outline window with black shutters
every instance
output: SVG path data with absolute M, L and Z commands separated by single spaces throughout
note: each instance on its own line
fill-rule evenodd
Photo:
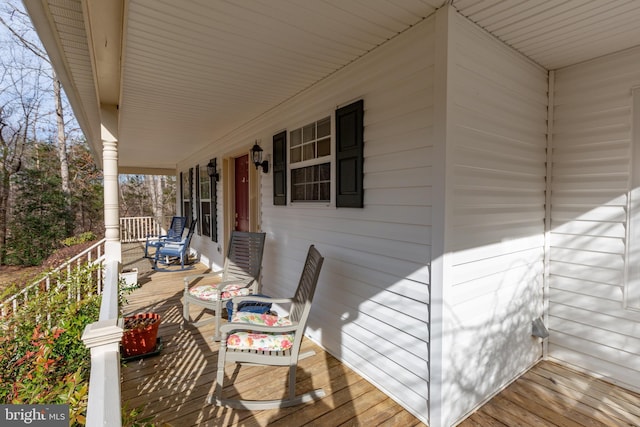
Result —
M 364 206 L 363 172 L 364 156 L 364 114 L 363 101 L 360 100 L 335 111 L 335 135 L 332 134 L 332 117 L 328 116 L 290 131 L 287 151 L 286 131 L 273 136 L 274 174 L 273 178 L 274 196 L 274 205 L 285 205 L 287 201 L 287 159 L 290 185 L 289 195 L 291 203 L 300 203 L 319 202 L 332 204 L 332 185 L 335 185 L 335 206 L 360 208 Z M 332 176 L 332 162 L 335 157 L 335 176 Z

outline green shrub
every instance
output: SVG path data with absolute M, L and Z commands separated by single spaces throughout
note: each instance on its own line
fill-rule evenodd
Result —
M 52 285 L 52 289 L 34 296 L 11 317 L 0 321 L 0 404 L 69 404 L 70 426 L 85 426 L 90 367 L 90 352 L 81 340 L 85 326 L 98 320 L 101 301 L 101 297 L 95 294 L 95 287 L 98 271 L 96 266 L 85 266 L 74 270 L 67 276 L 52 277 L 51 283 L 63 282 L 63 287 Z M 123 427 L 152 427 L 151 418 L 141 418 L 141 408 L 130 409 L 125 406 L 122 410 Z M 80 301 L 69 301 L 69 295 L 82 297 Z M 125 292 L 121 292 L 120 297 L 123 302 Z
M 97 239 L 96 233 L 89 231 L 79 234 L 81 235 L 69 237 L 63 240 L 62 243 L 63 245 L 68 247 L 83 243 L 89 242 Z
M 70 425 L 84 425 L 88 392 L 88 382 L 90 367 L 90 354 L 81 339 L 82 332 L 87 324 L 97 321 L 102 297 L 94 294 L 96 267 L 80 267 L 64 280 L 66 286 L 63 290 L 56 287 L 48 292 L 42 292 L 22 307 L 1 325 L 6 333 L 0 339 L 0 404 L 68 404 L 70 408 Z M 83 298 L 78 302 L 68 300 L 69 290 L 73 296 L 79 295 Z

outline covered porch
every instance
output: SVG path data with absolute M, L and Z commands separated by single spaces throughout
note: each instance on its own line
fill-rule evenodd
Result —
M 193 270 L 182 272 L 153 272 L 150 262 L 142 257 L 143 243 L 123 243 L 123 267 L 139 268 L 141 287 L 128 296 L 125 314 L 146 311 L 157 312 L 163 317 L 159 333 L 163 346 L 159 355 L 130 362 L 122 369 L 122 404 L 129 408 L 142 407 L 144 416 L 152 416 L 158 425 L 188 426 L 240 425 L 247 426 L 269 425 L 296 426 L 312 423 L 319 425 L 419 426 L 425 424 L 330 354 L 309 340 L 302 344 L 306 350 L 313 349 L 317 354 L 299 362 L 297 390 L 303 392 L 322 386 L 328 395 L 317 403 L 264 411 L 246 411 L 217 407 L 206 402 L 208 395 L 214 391 L 218 344 L 212 341 L 212 325 L 183 327 L 181 301 L 184 275 L 207 272 L 206 265 L 195 263 Z M 554 362 L 541 361 L 504 390 L 459 424 L 464 427 L 531 425 L 558 426 L 625 426 L 640 425 L 640 395 Z M 240 393 L 245 397 L 257 397 L 266 393 L 275 396 L 285 393 L 286 369 L 275 370 L 255 367 L 243 367 L 226 373 L 236 378 L 225 390 L 225 396 L 231 397 Z
M 209 268 L 222 265 L 229 233 L 240 224 L 267 234 L 262 284 L 266 294 L 284 297 L 304 250 L 314 243 L 327 260 L 307 329 L 310 339 L 352 368 L 420 420 L 434 427 L 455 425 L 543 359 L 581 369 L 640 393 L 640 262 L 640 212 L 637 197 L 640 186 L 640 38 L 637 3 L 611 0 L 525 2 L 446 0 L 347 2 L 252 2 L 245 6 L 230 2 L 177 2 L 149 0 L 24 0 L 98 161 L 104 166 L 106 249 L 109 303 L 103 311 L 110 325 L 86 337 L 92 348 L 92 368 L 104 372 L 91 386 L 89 420 L 96 424 L 118 414 L 120 384 L 112 373 L 118 367 L 117 274 L 121 254 L 117 189 L 119 173 L 170 174 L 178 177 L 177 213 L 207 224 L 193 239 L 192 248 Z M 181 381 L 199 368 L 187 356 L 165 382 Z M 254 146 L 265 155 L 254 169 L 249 160 Z M 530 412 L 549 423 L 543 401 Z M 188 388 L 164 389 L 162 394 L 187 396 Z M 593 423 L 630 424 L 624 416 Z M 548 331 L 532 333 L 532 324 L 542 323 Z M 614 403 L 589 395 L 606 407 Z M 529 425 L 504 419 L 505 425 Z M 180 280 L 172 295 L 180 296 Z M 198 330 L 188 337 L 205 337 Z

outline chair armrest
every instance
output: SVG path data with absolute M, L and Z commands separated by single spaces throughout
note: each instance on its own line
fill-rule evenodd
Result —
M 228 334 L 229 332 L 236 331 L 250 331 L 255 332 L 278 333 L 282 333 L 286 332 L 295 331 L 299 329 L 299 325 L 296 321 L 290 325 L 284 326 L 273 326 L 259 325 L 247 323 L 235 323 L 227 323 L 219 327 L 220 332 Z
M 223 270 L 213 272 L 195 275 L 189 275 L 183 278 L 185 285 L 186 286 L 190 285 L 189 284 L 197 279 L 202 278 L 218 276 L 222 274 Z
M 155 235 L 149 234 L 146 236 L 147 240 L 150 239 L 156 239 L 158 240 L 169 237 L 167 236 L 169 235 Z
M 224 287 L 229 286 L 227 285 L 241 284 L 245 286 L 243 287 L 249 287 L 250 284 L 256 280 L 254 279 L 245 280 L 239 279 L 235 279 L 231 278 L 231 279 L 226 280 L 219 283 L 215 285 L 219 291 L 222 291 Z

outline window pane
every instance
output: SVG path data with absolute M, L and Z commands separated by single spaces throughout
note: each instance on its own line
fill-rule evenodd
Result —
M 314 198 L 313 195 L 314 191 L 314 187 L 318 188 L 317 187 L 315 184 L 306 184 L 305 189 L 305 200 L 317 200 L 317 197 Z
M 330 129 L 331 120 L 330 122 L 330 117 L 327 117 L 317 122 L 317 138 L 320 138 L 325 137 L 330 135 L 331 127 Z
M 313 140 L 316 139 L 315 132 L 315 123 L 313 123 L 308 125 L 303 128 L 303 142 L 308 142 Z
M 201 184 L 201 199 L 204 200 L 209 200 L 210 198 L 209 187 L 208 183 L 206 184 L 202 183 L 204 184 Z M 207 182 L 209 178 L 207 176 Z
M 297 147 L 292 149 L 291 150 L 291 163 L 296 163 L 301 161 L 302 159 L 301 157 L 302 149 L 301 147 Z
M 207 172 L 206 167 L 200 170 L 200 193 L 201 199 L 210 199 L 210 179 Z
M 317 157 L 321 157 L 330 155 L 331 153 L 330 138 L 324 138 L 326 139 L 319 140 L 317 143 Z
M 210 236 L 211 220 L 211 216 L 210 211 L 211 203 L 207 201 L 201 203 L 202 221 L 202 234 L 206 236 Z
M 329 181 L 330 179 L 330 163 L 325 163 L 318 166 L 319 168 L 319 180 L 322 181 Z
M 330 201 L 330 183 L 326 182 L 325 183 L 321 183 L 319 184 L 320 188 L 320 191 L 319 200 L 324 201 Z
M 304 184 L 300 185 L 294 185 L 292 188 L 292 200 L 295 201 L 299 201 L 304 200 Z
M 291 147 L 297 146 L 301 144 L 302 140 L 301 136 L 302 132 L 302 129 L 297 129 L 290 132 L 290 143 Z
M 312 143 L 310 144 L 306 144 L 303 146 L 304 150 L 304 160 L 309 160 L 315 158 L 314 148 L 314 144 Z
M 292 170 L 292 184 L 301 183 L 299 182 L 304 182 L 305 170 L 305 168 L 298 168 L 300 169 L 296 169 Z

